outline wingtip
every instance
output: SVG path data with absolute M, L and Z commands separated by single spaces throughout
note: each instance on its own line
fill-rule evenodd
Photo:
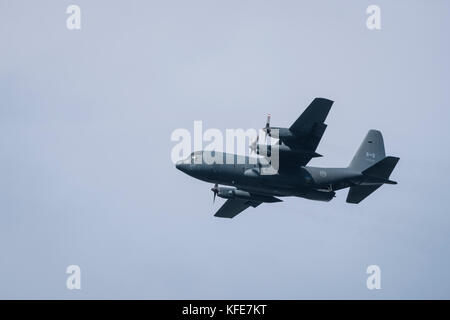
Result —
M 313 100 L 317 101 L 321 101 L 320 102 L 331 104 L 330 105 L 334 103 L 334 101 L 330 99 L 321 97 L 317 97 Z

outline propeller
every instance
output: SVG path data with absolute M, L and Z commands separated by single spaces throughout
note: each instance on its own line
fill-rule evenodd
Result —
M 250 144 L 249 148 L 251 152 L 257 152 L 257 147 L 259 140 L 259 135 L 257 135 L 256 139 Z
M 265 138 L 267 138 L 267 134 L 270 138 L 271 136 L 271 131 L 270 122 L 271 114 L 269 114 L 268 113 L 267 118 L 266 124 L 264 129 L 263 127 L 263 131 L 265 131 Z
M 213 203 L 214 205 L 215 201 L 217 195 L 219 191 L 217 182 L 212 189 L 211 187 L 211 191 L 214 193 L 213 198 Z
M 266 125 L 265 126 L 262 130 L 265 132 L 265 139 L 267 143 L 267 136 L 271 137 L 271 129 L 270 124 L 271 114 L 268 114 L 267 117 Z M 259 134 L 258 134 L 255 141 L 252 142 L 249 147 L 252 153 L 253 152 L 257 152 L 257 147 L 259 140 Z

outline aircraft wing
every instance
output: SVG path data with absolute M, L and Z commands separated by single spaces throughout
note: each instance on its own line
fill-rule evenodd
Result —
M 222 206 L 215 214 L 214 216 L 224 218 L 232 218 L 234 217 L 246 209 L 251 206 L 256 207 L 262 203 L 262 202 L 251 200 L 229 199 L 222 205 Z
M 294 140 L 293 145 L 297 146 L 301 146 L 305 149 L 313 151 L 316 149 L 325 130 L 327 125 L 324 123 L 333 103 L 333 101 L 323 98 L 315 98 L 300 116 L 291 126 L 289 129 L 298 139 Z
M 324 123 L 333 103 L 333 101 L 323 98 L 315 98 L 311 103 L 299 117 L 290 127 L 289 129 L 294 136 L 283 142 L 293 150 L 297 150 L 303 153 L 304 156 L 294 159 L 282 159 L 281 162 L 287 163 L 291 162 L 293 164 L 305 166 L 313 157 L 321 156 L 315 152 L 322 137 L 326 129 L 327 125 Z

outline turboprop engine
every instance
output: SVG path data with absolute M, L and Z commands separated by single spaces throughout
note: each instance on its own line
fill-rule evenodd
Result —
M 277 198 L 273 196 L 269 196 L 254 194 L 252 194 L 249 192 L 231 187 L 220 187 L 216 184 L 211 190 L 214 194 L 214 202 L 216 195 L 222 198 L 227 199 L 233 199 L 250 200 L 262 202 L 272 203 L 277 202 L 281 202 L 282 200 Z

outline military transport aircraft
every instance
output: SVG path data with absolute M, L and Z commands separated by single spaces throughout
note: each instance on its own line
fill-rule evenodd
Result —
M 227 200 L 215 214 L 215 217 L 232 218 L 251 206 L 255 208 L 262 203 L 271 203 L 283 201 L 277 197 L 292 196 L 301 197 L 312 200 L 329 201 L 334 198 L 337 190 L 349 188 L 346 202 L 356 204 L 360 202 L 384 184 L 397 184 L 388 178 L 399 160 L 399 157 L 385 156 L 384 144 L 381 132 L 376 130 L 370 130 L 347 168 L 324 168 L 305 166 L 313 158 L 322 156 L 315 152 L 327 126 L 324 122 L 334 101 L 322 98 L 315 98 L 302 114 L 289 128 L 271 127 L 269 115 L 264 131 L 269 137 L 276 130 L 278 141 L 276 145 L 259 144 L 257 140 L 250 145 L 250 149 L 266 159 L 277 147 L 279 164 L 276 174 L 261 174 L 263 168 L 272 163 L 261 164 L 261 160 L 255 164 L 249 157 L 212 151 L 195 151 L 187 159 L 177 162 L 176 168 L 195 178 L 215 184 L 211 191 L 214 193 L 213 200 L 218 196 Z M 213 155 L 215 159 L 223 157 L 224 161 L 210 164 L 203 161 L 199 163 L 194 159 Z M 234 160 L 231 164 L 224 159 L 230 155 Z

